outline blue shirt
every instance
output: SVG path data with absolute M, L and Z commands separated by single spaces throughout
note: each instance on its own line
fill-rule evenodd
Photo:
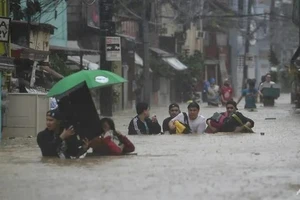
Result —
M 245 97 L 245 108 L 249 109 L 256 108 L 256 99 L 258 91 L 258 90 L 254 88 L 255 89 L 243 89 L 242 92 L 242 96 Z

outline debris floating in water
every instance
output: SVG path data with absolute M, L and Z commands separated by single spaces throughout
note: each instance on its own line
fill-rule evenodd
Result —
M 265 120 L 276 120 L 276 118 L 265 118 Z

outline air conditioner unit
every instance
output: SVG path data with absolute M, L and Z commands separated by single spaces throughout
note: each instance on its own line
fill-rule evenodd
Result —
M 204 39 L 206 34 L 205 33 L 204 31 L 198 31 L 197 38 L 199 38 L 200 40 L 200 38 Z
M 177 24 L 177 27 L 176 32 L 181 32 L 185 29 L 183 29 L 183 24 Z

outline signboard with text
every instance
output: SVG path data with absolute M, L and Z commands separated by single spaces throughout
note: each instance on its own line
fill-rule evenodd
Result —
M 8 42 L 9 40 L 9 34 L 10 20 L 12 19 L 5 17 L 0 17 L 0 42 Z
M 121 38 L 119 37 L 106 37 L 106 61 L 121 61 Z

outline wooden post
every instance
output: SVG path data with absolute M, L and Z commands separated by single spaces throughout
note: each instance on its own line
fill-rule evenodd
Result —
M 83 55 L 84 54 L 80 53 L 80 70 L 83 70 Z

